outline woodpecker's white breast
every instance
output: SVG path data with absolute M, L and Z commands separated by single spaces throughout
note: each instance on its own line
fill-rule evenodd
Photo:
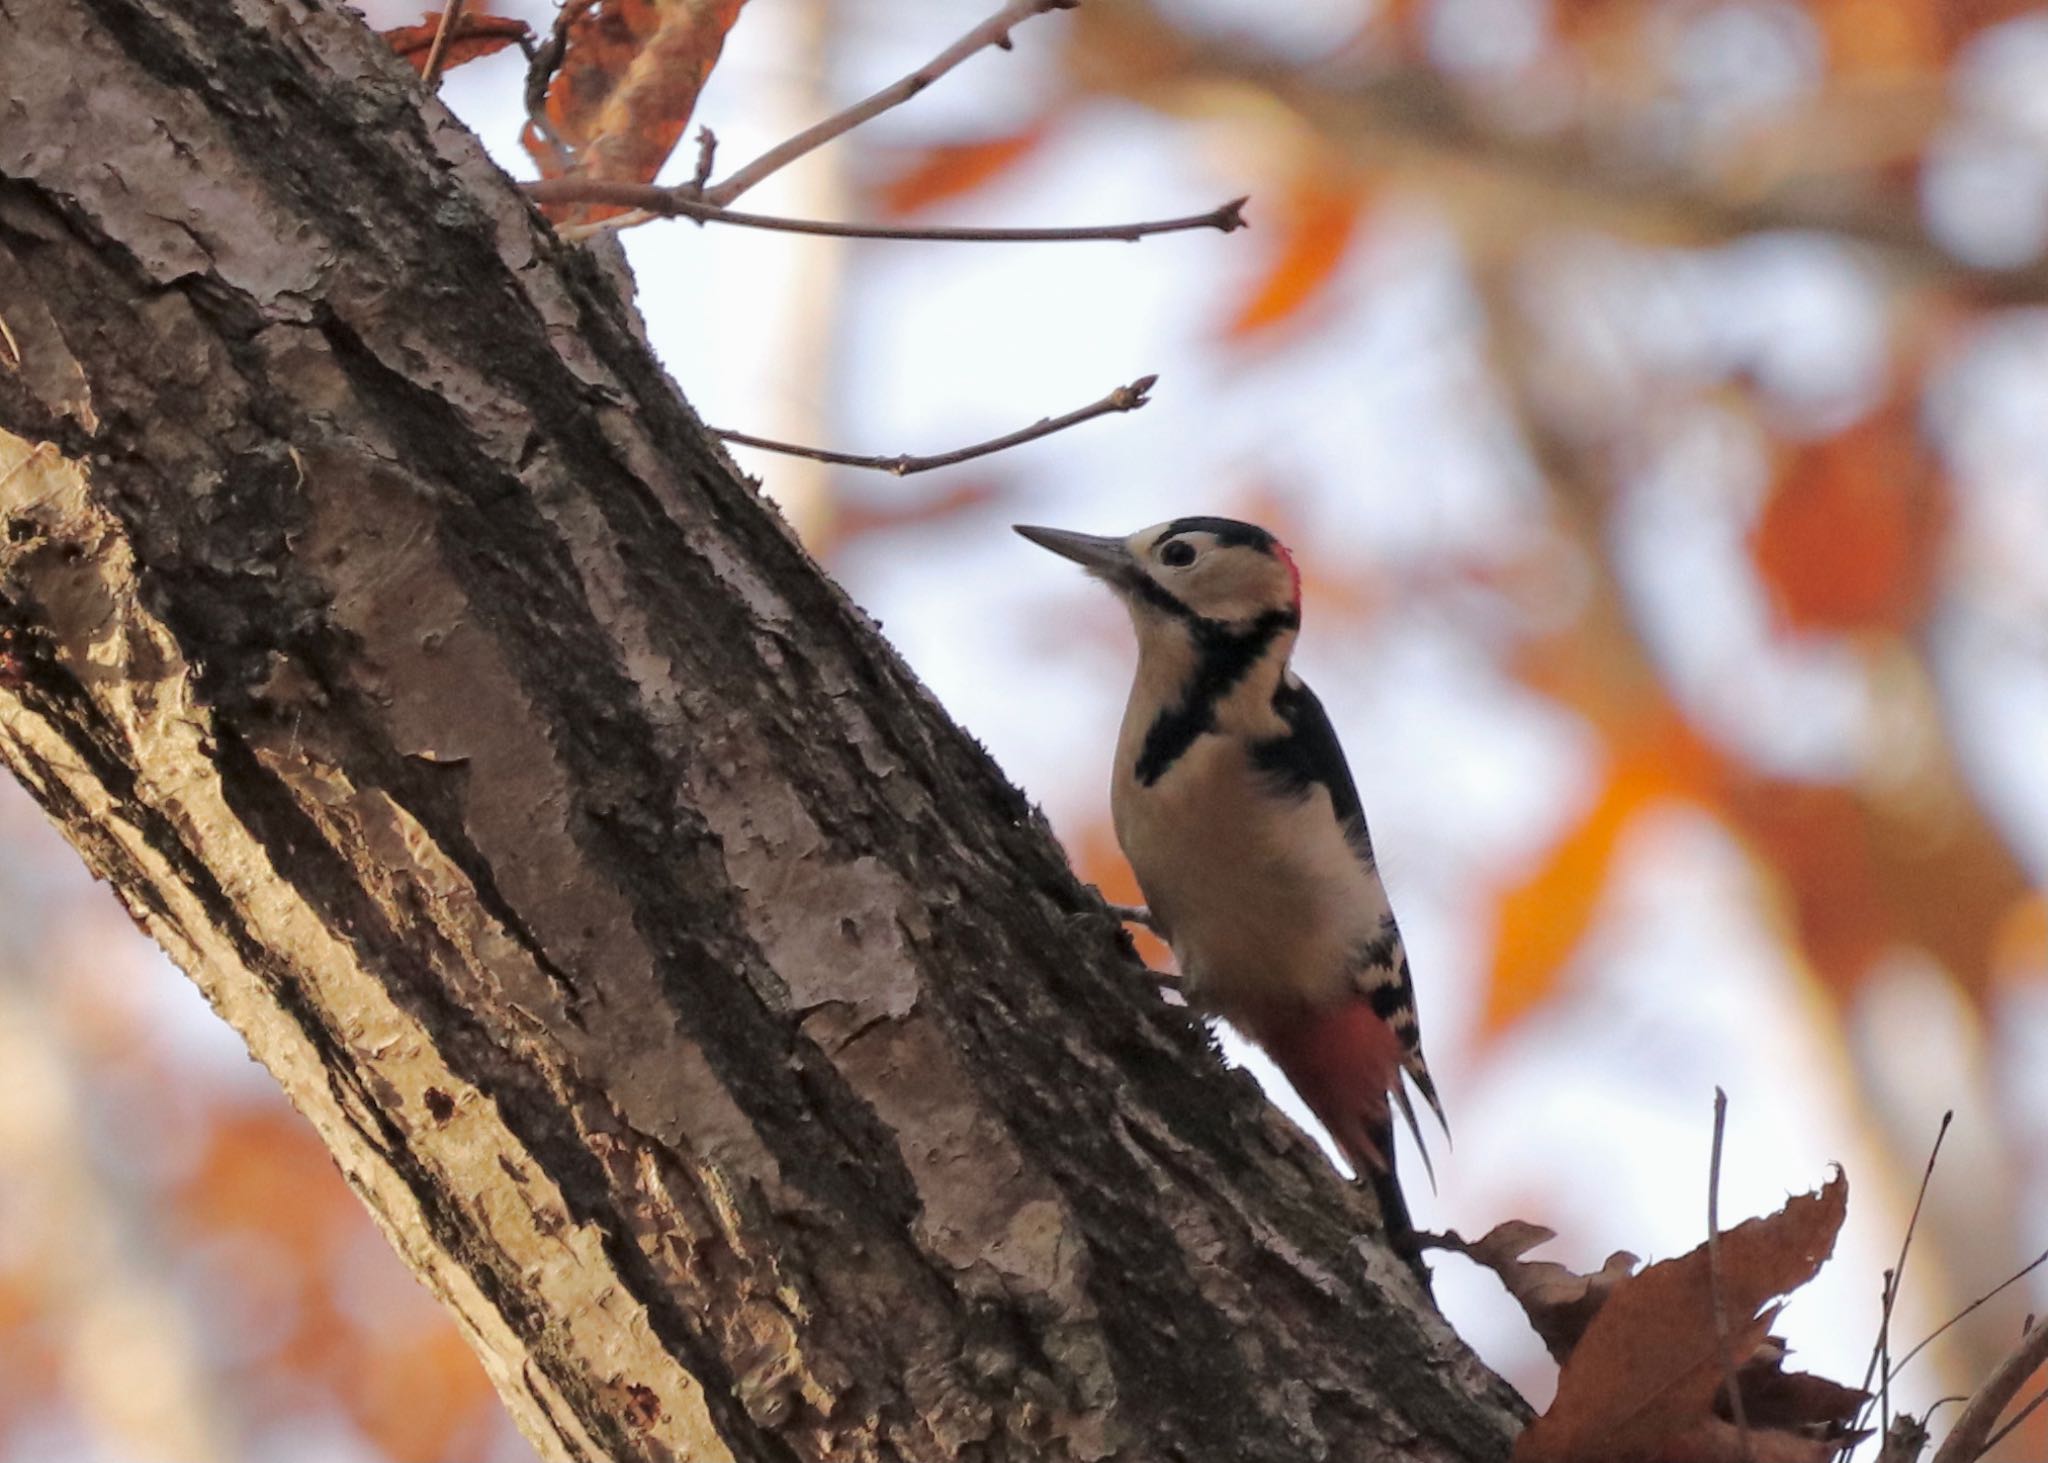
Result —
M 1304 793 L 1282 790 L 1251 761 L 1253 742 L 1287 729 L 1270 707 L 1273 682 L 1247 684 L 1218 709 L 1218 729 L 1200 736 L 1149 786 L 1134 775 L 1141 744 L 1158 708 L 1141 679 L 1126 713 L 1111 795 L 1115 828 L 1152 911 L 1163 925 L 1194 996 L 1227 1017 L 1232 1008 L 1295 999 L 1314 1005 L 1343 998 L 1350 988 L 1353 951 L 1378 932 L 1389 908 L 1382 883 L 1347 840 L 1324 787 L 1312 784 Z

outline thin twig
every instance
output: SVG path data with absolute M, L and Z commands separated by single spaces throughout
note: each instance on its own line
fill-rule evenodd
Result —
M 1887 1434 L 1890 1428 L 1889 1395 L 1890 1366 L 1888 1328 L 1889 1318 L 1895 1301 L 1900 1271 L 1897 1267 L 1884 1270 L 1881 1294 L 1881 1320 L 1878 1341 L 1878 1355 L 1876 1359 L 1879 1380 L 1880 1434 Z M 1858 1408 L 1859 1415 L 1868 1405 L 1868 1398 Z
M 421 73 L 422 82 L 429 91 L 437 90 L 446 59 L 447 49 L 459 26 L 467 0 L 446 0 L 441 19 Z
M 2011 1400 L 2048 1358 L 2048 1324 L 2032 1326 L 2014 1348 L 1979 1387 L 1934 1456 L 1933 1463 L 1973 1463 L 1985 1453 L 1992 1428 Z
M 873 117 L 910 99 L 971 56 L 988 47 L 1011 48 L 1010 31 L 1017 25 L 1049 11 L 1073 8 L 1080 0 L 1013 0 L 913 73 L 779 144 L 704 193 L 707 201 L 719 205 L 728 204 L 778 170 Z
M 1149 375 L 1114 390 L 1093 403 L 1059 417 L 1043 419 L 1029 427 L 961 449 L 929 456 L 898 455 L 892 456 L 851 454 L 776 441 L 725 429 L 712 428 L 712 433 L 727 442 L 833 464 L 878 470 L 904 476 L 974 459 L 1048 436 L 1103 415 L 1135 410 L 1147 404 L 1148 393 L 1158 376 Z
M 1718 1216 L 1718 1198 L 1727 1107 L 1726 1093 L 1717 1086 L 1714 1093 L 1714 1110 L 1708 1201 L 1708 1256 L 1710 1279 L 1710 1295 L 1717 1343 L 1743 1463 L 1753 1463 L 1753 1453 L 1746 1413 L 1730 1343 L 1728 1320 L 1722 1281 Z
M 1881 1432 L 1889 1432 L 1889 1383 L 1895 1371 L 1889 1360 L 1889 1329 L 1905 1264 L 1943 1142 L 1954 1117 L 1953 1109 L 1944 1112 L 1927 1160 L 1895 1265 L 1887 1272 L 1881 1299 L 1880 1327 L 1861 1387 L 1868 1395 L 1874 1377 L 1879 1381 Z M 1867 1396 L 1854 1421 L 1859 1425 L 1870 1404 Z
M 1968 1316 L 2044 1264 L 2048 1264 L 2048 1249 L 2019 1270 L 1967 1305 L 1906 1353 L 1892 1370 L 1894 1380 L 1905 1366 L 1943 1334 Z
M 588 204 L 636 209 L 641 216 L 610 221 L 615 228 L 641 222 L 653 216 L 681 216 L 701 223 L 717 223 L 791 233 L 844 238 L 954 242 L 1016 243 L 1134 241 L 1156 235 L 1209 228 L 1228 233 L 1244 226 L 1243 210 L 1249 199 L 1241 197 L 1201 214 L 1138 223 L 1061 227 L 983 228 L 931 226 L 901 226 L 800 219 L 733 211 L 702 199 L 694 183 L 675 187 L 596 179 L 558 178 L 522 184 L 526 196 L 542 206 Z
M 9 369 L 17 369 L 22 363 L 23 357 L 18 343 L 6 322 L 4 316 L 0 316 L 0 363 L 4 363 Z

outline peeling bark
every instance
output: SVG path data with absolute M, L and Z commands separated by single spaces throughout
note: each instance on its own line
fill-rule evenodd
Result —
M 352 17 L 310 0 L 0 0 L 0 755 L 282 1083 L 407 1261 L 455 1313 L 526 1433 L 557 1459 L 1504 1459 L 1520 1404 L 1464 1350 L 1378 1241 L 1372 1212 L 1146 982 L 1027 804 L 933 702 L 726 461 L 636 339 L 615 292 L 587 258 L 557 243 L 464 131 Z

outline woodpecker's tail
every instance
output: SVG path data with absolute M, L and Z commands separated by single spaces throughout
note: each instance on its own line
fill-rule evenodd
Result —
M 1394 1169 L 1390 1093 L 1399 1094 L 1405 1054 L 1400 1036 L 1373 1011 L 1369 1002 L 1361 999 L 1315 1008 L 1303 1006 L 1238 1013 L 1240 1028 L 1276 1062 L 1304 1101 L 1332 1135 L 1342 1153 L 1378 1197 L 1388 1241 L 1428 1285 L 1414 1240 L 1414 1230 Z
M 1449 1131 L 1447 1120 L 1422 1048 L 1409 960 L 1391 913 L 1382 919 L 1379 936 L 1358 948 L 1352 978 L 1353 985 L 1375 1014 L 1384 1019 L 1401 1046 L 1401 1067 L 1429 1105 L 1448 1141 Z M 1428 1147 L 1407 1092 L 1396 1077 L 1390 1089 L 1413 1136 L 1434 1189 L 1435 1180 Z

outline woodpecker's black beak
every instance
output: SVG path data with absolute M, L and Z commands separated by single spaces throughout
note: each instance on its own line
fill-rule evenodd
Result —
M 1115 584 L 1126 583 L 1135 566 L 1122 538 L 1091 535 L 1037 526 L 1013 525 L 1014 531 L 1032 543 L 1079 564 L 1090 572 Z

